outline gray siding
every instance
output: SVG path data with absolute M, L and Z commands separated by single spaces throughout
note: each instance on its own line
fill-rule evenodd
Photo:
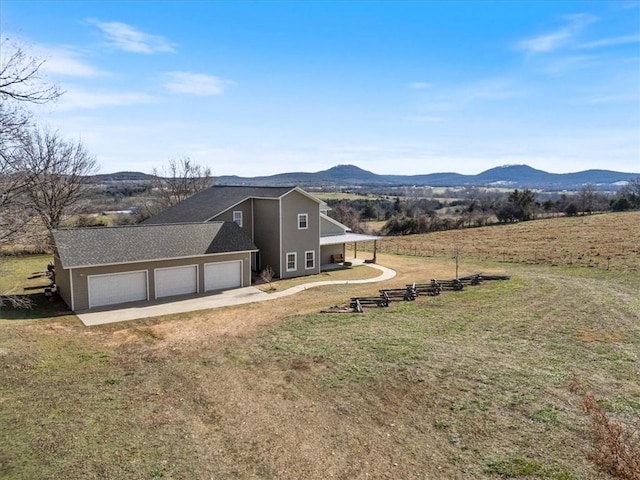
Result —
M 254 267 L 259 271 L 269 266 L 274 270 L 276 276 L 280 276 L 280 240 L 279 201 L 268 199 L 254 199 L 253 204 L 254 218 L 258 219 L 254 225 L 254 233 L 253 242 L 259 250 L 260 263 Z
M 285 195 L 281 200 L 282 244 L 282 267 L 281 278 L 297 277 L 305 275 L 316 274 L 320 272 L 320 248 L 319 244 L 320 232 L 320 215 L 318 202 L 297 191 L 293 190 Z M 297 268 L 293 271 L 286 271 L 286 253 L 296 253 L 297 259 Z M 305 268 L 305 255 L 306 251 L 315 251 L 315 267 L 309 270 Z M 298 214 L 308 214 L 308 225 L 306 229 L 298 229 Z
M 89 309 L 88 286 L 87 277 L 91 275 L 128 272 L 146 270 L 148 281 L 148 299 L 155 299 L 154 269 L 159 268 L 189 265 L 198 265 L 198 275 L 199 293 L 204 292 L 204 264 L 208 263 L 237 260 L 243 260 L 243 286 L 251 286 L 250 253 L 232 253 L 230 254 L 217 254 L 191 258 L 177 259 L 148 262 L 133 263 L 121 265 L 113 265 L 94 267 L 75 268 L 71 270 L 71 277 L 73 281 L 74 299 L 76 311 Z M 71 298 L 62 297 L 71 307 Z
M 233 221 L 233 212 L 238 211 L 243 211 L 243 223 L 242 228 L 249 238 L 253 239 L 253 223 L 252 200 L 248 199 L 213 218 L 212 221 Z
M 345 228 L 341 227 L 326 219 L 321 217 L 321 234 L 322 236 L 342 234 L 346 232 Z
M 67 305 L 71 309 L 71 296 L 70 275 L 70 271 L 67 269 L 63 269 L 61 262 L 57 255 L 54 256 L 55 277 L 55 281 L 57 289 L 59 295 Z

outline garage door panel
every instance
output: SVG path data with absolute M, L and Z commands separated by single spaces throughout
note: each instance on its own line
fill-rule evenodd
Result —
M 197 265 L 189 265 L 189 266 L 155 269 L 155 278 L 156 298 L 197 293 Z
M 233 261 L 231 262 L 223 262 L 205 265 L 205 291 L 219 290 L 224 289 L 237 288 L 242 286 L 242 261 Z
M 101 306 L 147 300 L 147 275 L 146 271 L 138 271 L 134 272 L 130 272 L 106 275 L 88 276 L 89 302 L 90 308 Z

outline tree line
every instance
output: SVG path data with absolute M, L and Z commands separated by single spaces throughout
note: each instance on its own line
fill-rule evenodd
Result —
M 388 198 L 327 200 L 327 204 L 332 208 L 330 215 L 357 233 L 365 233 L 369 231 L 368 222 L 376 220 L 386 222 L 378 231 L 385 235 L 405 235 L 463 228 L 484 226 L 499 223 L 512 223 L 532 220 L 536 218 L 561 215 L 572 216 L 598 212 L 640 209 L 640 177 L 621 187 L 614 195 L 600 192 L 593 186 L 585 186 L 574 194 L 560 194 L 538 193 L 528 189 L 516 189 L 507 193 L 499 193 L 473 188 L 460 193 L 463 198 L 447 201 L 409 197 L 392 199 Z

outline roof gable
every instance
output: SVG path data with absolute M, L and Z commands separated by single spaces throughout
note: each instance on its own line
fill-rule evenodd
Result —
M 62 229 L 54 231 L 53 235 L 58 255 L 64 268 L 137 262 L 195 256 L 210 254 L 257 250 L 254 244 L 239 226 L 233 222 L 212 222 L 204 223 L 157 225 L 143 225 L 118 227 Z
M 166 209 L 144 221 L 143 225 L 200 222 L 206 222 L 245 200 L 249 198 L 263 198 L 278 199 L 298 187 L 262 187 L 240 186 L 214 186 L 197 193 L 181 202 Z

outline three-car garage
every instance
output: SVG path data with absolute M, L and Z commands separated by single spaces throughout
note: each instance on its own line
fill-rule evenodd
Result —
M 58 251 L 54 258 L 56 281 L 59 294 L 75 312 L 101 307 L 192 296 L 251 285 L 251 256 L 257 249 L 235 222 L 211 222 L 203 224 L 161 225 L 82 229 L 62 229 L 54 232 Z
M 87 286 L 88 308 L 92 308 L 171 297 L 224 290 L 242 287 L 244 274 L 244 260 L 233 260 L 217 262 L 163 267 L 125 272 L 86 275 Z M 203 281 L 200 280 L 199 270 L 203 270 Z

